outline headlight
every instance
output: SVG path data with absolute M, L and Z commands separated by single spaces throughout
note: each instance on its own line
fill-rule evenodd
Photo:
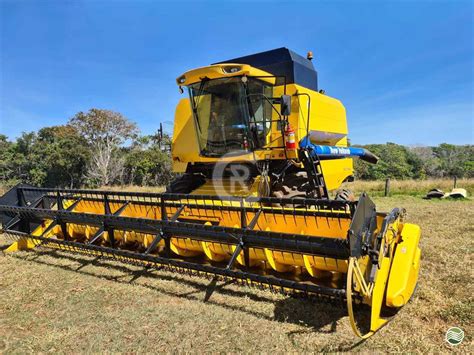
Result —
M 240 71 L 241 70 L 241 66 L 224 66 L 223 69 L 224 72 L 227 73 L 235 73 Z
M 180 84 L 180 85 L 185 83 L 186 79 L 186 78 L 184 75 L 182 76 L 177 79 L 177 83 Z

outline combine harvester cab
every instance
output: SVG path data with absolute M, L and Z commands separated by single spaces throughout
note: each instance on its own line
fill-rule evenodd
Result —
M 312 198 L 300 199 L 283 199 L 272 197 L 223 197 L 195 195 L 49 189 L 17 185 L 0 198 L 0 210 L 1 232 L 13 241 L 6 253 L 39 247 L 53 248 L 111 258 L 124 262 L 150 266 L 163 266 L 176 271 L 188 270 L 194 274 L 229 279 L 251 286 L 263 287 L 286 294 L 301 295 L 346 302 L 351 323 L 355 333 L 362 337 L 370 336 L 388 321 L 395 311 L 407 303 L 414 291 L 418 276 L 420 257 L 419 241 L 420 231 L 418 226 L 403 222 L 403 210 L 395 209 L 388 213 L 378 213 L 371 199 L 363 193 L 356 202 Z M 353 308 L 354 303 L 363 305 L 371 322 L 369 329 L 360 330 Z

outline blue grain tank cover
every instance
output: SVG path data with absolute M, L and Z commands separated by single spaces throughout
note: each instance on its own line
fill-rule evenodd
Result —
M 317 73 L 311 61 L 286 48 L 280 48 L 228 60 L 212 64 L 234 63 L 247 64 L 270 73 L 275 76 L 279 76 L 286 77 L 286 84 L 294 83 L 312 90 L 318 91 Z M 277 85 L 283 85 L 285 81 L 283 78 L 277 78 Z

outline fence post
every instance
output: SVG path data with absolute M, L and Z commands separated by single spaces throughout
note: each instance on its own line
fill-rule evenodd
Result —
M 454 187 L 452 188 L 456 188 L 457 186 L 457 178 L 458 177 L 454 176 Z
M 390 193 L 390 178 L 386 178 L 385 183 L 385 191 L 384 196 L 387 197 Z

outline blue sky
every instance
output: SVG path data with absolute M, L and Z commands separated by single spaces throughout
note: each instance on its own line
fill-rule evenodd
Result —
M 356 143 L 383 143 L 388 141 L 404 144 L 436 145 L 440 143 L 473 144 L 474 58 L 473 1 L 294 1 L 290 2 L 222 1 L 169 2 L 149 1 L 18 1 L 0 0 L 0 132 L 13 139 L 25 131 L 36 130 L 44 126 L 63 124 L 76 113 L 94 107 L 119 111 L 138 124 L 144 134 L 153 133 L 163 121 L 167 131 L 171 132 L 175 106 L 180 98 L 174 79 L 188 69 L 239 56 L 284 46 L 304 55 L 308 50 L 312 50 L 321 88 L 329 95 L 339 99 L 346 105 L 351 139 Z

